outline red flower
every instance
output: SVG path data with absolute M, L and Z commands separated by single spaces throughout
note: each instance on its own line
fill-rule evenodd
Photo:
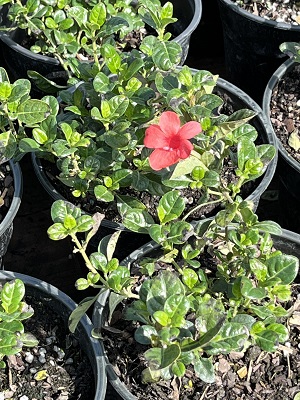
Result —
M 188 140 L 200 133 L 202 129 L 200 123 L 193 121 L 187 122 L 181 128 L 180 123 L 180 118 L 175 112 L 167 111 L 161 114 L 159 121 L 159 125 L 155 124 L 151 125 L 146 129 L 144 143 L 147 148 L 154 148 L 155 150 L 150 154 L 149 161 L 150 165 L 153 170 L 160 170 L 178 162 L 179 160 L 186 159 L 190 154 L 193 148 L 192 143 Z

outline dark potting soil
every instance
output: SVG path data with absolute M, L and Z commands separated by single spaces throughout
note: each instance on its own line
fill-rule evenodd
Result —
M 0 392 L 4 394 L 4 399 L 53 400 L 92 400 L 95 395 L 94 375 L 88 358 L 80 348 L 78 342 L 65 325 L 63 319 L 41 301 L 30 295 L 25 297 L 26 302 L 34 309 L 34 315 L 23 323 L 26 332 L 32 333 L 39 341 L 38 346 L 31 348 L 24 348 L 20 353 L 7 357 L 7 369 L 0 369 Z
M 288 71 L 282 78 L 278 84 L 274 89 L 271 96 L 270 109 L 270 117 L 275 134 L 281 142 L 286 151 L 297 161 L 300 162 L 300 138 L 297 133 L 300 132 L 300 65 L 295 64 L 295 67 Z M 295 133 L 295 144 L 293 144 L 292 138 Z
M 273 20 L 279 22 L 283 22 L 297 25 L 300 23 L 299 6 L 299 0 L 278 0 L 274 1 L 266 0 L 231 0 L 236 4 L 247 11 L 264 18 L 269 20 Z

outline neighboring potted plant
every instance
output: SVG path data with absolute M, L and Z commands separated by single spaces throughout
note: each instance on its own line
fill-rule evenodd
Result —
M 93 334 L 102 339 L 108 356 L 109 348 L 114 361 L 108 360 L 108 377 L 120 396 L 125 399 L 174 397 L 192 399 L 197 393 L 202 396 L 214 381 L 219 360 L 227 354 L 240 354 L 240 359 L 256 348 L 261 352 L 271 353 L 282 350 L 289 339 L 289 331 L 286 324 L 293 311 L 288 302 L 293 292 L 293 283 L 299 270 L 299 235 L 283 235 L 279 225 L 272 221 L 259 221 L 250 203 L 239 198 L 227 204 L 214 218 L 190 225 L 182 217 L 185 204 L 179 193 L 175 191 L 163 196 L 157 210 L 160 222 L 151 226 L 149 232 L 154 241 L 136 251 L 133 255 L 119 263 L 113 254 L 117 233 L 99 243 L 98 250 L 90 255 L 86 253 L 87 243 L 95 231 L 93 227 L 100 216 L 83 215 L 80 209 L 62 201 L 54 202 L 51 213 L 54 224 L 48 229 L 48 236 L 55 241 L 70 236 L 75 244 L 76 251 L 81 253 L 89 272 L 85 278 L 78 279 L 76 283 L 78 289 L 83 290 L 90 286 L 99 290 L 100 296 L 83 300 L 70 319 L 74 328 L 82 313 L 95 302 L 94 321 L 96 328 Z M 123 355 L 127 356 L 127 363 L 133 367 L 133 372 L 117 364 Z M 86 240 L 82 242 L 77 238 L 78 232 L 87 232 Z M 124 379 L 127 383 L 127 387 L 119 381 Z M 118 355 L 111 349 L 118 348 Z M 128 356 L 126 347 L 133 357 Z M 124 336 L 127 342 L 123 347 Z
M 170 53 L 152 51 L 152 43 L 159 40 L 153 37 L 148 42 L 145 38 L 140 52 L 133 51 L 129 54 L 119 54 L 113 46 L 106 44 L 103 49 L 105 63 L 101 72 L 90 67 L 81 71 L 82 80 L 71 90 L 60 91 L 61 103 L 51 96 L 43 98 L 51 105 L 52 114 L 37 128 L 33 129 L 32 136 L 19 140 L 19 153 L 34 152 L 38 158 L 46 158 L 56 164 L 56 168 L 49 171 L 49 175 L 58 176 L 52 183 L 61 195 L 90 214 L 102 208 L 106 220 L 120 222 L 130 213 L 140 227 L 139 231 L 143 233 L 144 212 L 150 205 L 154 207 L 163 194 L 176 188 L 180 189 L 192 208 L 196 201 L 199 206 L 196 214 L 191 215 L 190 219 L 199 219 L 203 215 L 208 216 L 229 196 L 233 197 L 250 186 L 245 196 L 254 201 L 257 206 L 261 194 L 267 187 L 274 173 L 277 159 L 267 123 L 259 106 L 242 91 L 207 71 L 194 70 L 186 66 L 178 67 L 178 48 Z M 158 129 L 163 137 L 162 129 L 169 129 L 170 140 L 183 133 L 182 140 L 169 146 L 164 153 L 165 165 L 152 163 L 160 143 L 156 145 L 151 138 Z M 51 188 L 49 193 L 58 196 Z M 226 179 L 227 171 L 231 177 Z
M 157 0 L 152 1 L 144 0 L 135 1 L 127 0 L 117 2 L 108 0 L 103 2 L 95 1 L 88 2 L 82 1 L 76 2 L 69 0 L 62 3 L 57 1 L 47 4 L 39 1 L 34 3 L 27 1 L 20 4 L 18 0 L 2 0 L 0 4 L 4 5 L 2 11 L 3 16 L 2 31 L 0 36 L 3 46 L 3 55 L 8 68 L 14 78 L 27 77 L 28 71 L 30 76 L 40 89 L 56 91 L 57 86 L 49 81 L 47 86 L 41 79 L 40 74 L 61 85 L 66 83 L 67 78 L 77 74 L 78 63 L 95 61 L 100 71 L 101 67 L 101 48 L 104 43 L 109 43 L 122 51 L 129 51 L 134 48 L 139 48 L 140 44 L 145 36 L 155 34 L 161 41 L 166 42 L 172 39 L 170 46 L 176 43 L 182 45 L 181 64 L 186 59 L 191 35 L 200 22 L 202 10 L 201 0 L 188 0 L 182 11 L 182 3 L 177 0 L 173 0 L 169 2 Z M 26 48 L 24 43 L 30 43 Z
M 223 27 L 224 47 L 224 51 L 226 74 L 227 79 L 239 87 L 247 93 L 261 105 L 264 90 L 269 79 L 274 72 L 287 57 L 279 49 L 280 44 L 287 41 L 300 41 L 299 7 L 296 1 L 286 1 L 270 2 L 266 0 L 258 1 L 252 0 L 248 1 L 236 0 L 217 0 L 219 5 L 220 15 Z
M 290 227 L 297 232 L 299 232 L 299 221 L 298 204 L 300 197 L 300 192 L 299 188 L 300 180 L 300 156 L 299 158 L 300 138 L 298 133 L 299 123 L 299 107 L 298 103 L 299 97 L 300 59 L 299 42 L 285 42 L 281 44 L 280 49 L 283 53 L 289 56 L 272 75 L 265 89 L 263 100 L 263 108 L 266 115 L 272 125 L 272 131 L 279 150 L 279 158 L 278 173 L 281 185 L 280 196 L 284 205 L 286 194 L 289 194 L 289 207 L 283 218 L 286 223 Z
M 29 81 L 25 79 L 21 79 L 11 83 L 5 70 L 0 66 L 0 169 L 1 173 L 0 182 L 0 189 L 1 193 L 0 198 L 1 217 L 0 228 L 0 261 L 2 264 L 2 258 L 6 251 L 13 231 L 13 221 L 20 205 L 22 193 L 22 179 L 21 170 L 19 164 L 14 162 L 13 158 L 17 149 L 17 142 L 21 137 L 26 136 L 25 131 L 36 126 L 47 117 L 50 109 L 48 104 L 40 100 L 30 98 L 30 90 L 31 86 Z
M 67 323 L 69 316 L 77 306 L 72 299 L 55 287 L 39 279 L 26 275 L 8 271 L 0 271 L 0 307 L 1 311 L 0 334 L 1 349 L 0 358 L 1 393 L 7 398 L 24 397 L 31 398 L 61 396 L 66 395 L 70 398 L 92 400 L 104 400 L 106 391 L 106 378 L 104 357 L 102 345 L 91 336 L 92 324 L 89 318 L 85 315 L 80 321 L 74 334 L 70 334 Z

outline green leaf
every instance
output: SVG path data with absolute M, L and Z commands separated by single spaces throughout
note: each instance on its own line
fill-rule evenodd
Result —
M 170 366 L 174 362 L 178 359 L 181 353 L 180 348 L 178 345 L 179 344 L 172 344 L 165 348 L 162 348 L 161 351 L 161 363 L 160 368 L 165 368 Z
M 97 26 L 97 29 L 101 29 L 99 28 L 105 23 L 106 19 L 106 9 L 104 4 L 103 3 L 99 3 L 94 6 L 90 12 L 89 17 L 89 22 Z
M 263 232 L 266 232 L 274 235 L 278 235 L 278 236 L 282 234 L 282 229 L 280 225 L 273 221 L 270 221 L 266 220 L 264 221 L 258 222 L 253 225 L 253 228 L 257 228 L 259 230 Z
M 157 213 L 160 220 L 161 224 L 164 224 L 173 220 L 179 217 L 182 213 L 185 207 L 185 203 L 183 199 L 178 191 L 172 191 L 167 193 L 160 199 L 159 204 L 157 208 Z
M 245 343 L 249 336 L 249 331 L 245 325 L 235 322 L 227 322 L 222 328 L 219 335 L 214 337 L 208 344 L 204 349 L 210 354 L 227 354 L 233 351 L 241 351 Z
M 282 284 L 289 284 L 293 282 L 296 277 L 298 273 L 299 267 L 299 259 L 294 256 L 286 254 L 277 255 L 269 258 L 265 262 L 268 269 L 268 275 L 270 279 L 279 279 Z
M 48 116 L 50 110 L 48 104 L 40 100 L 33 100 L 29 99 L 19 105 L 17 115 L 18 116 L 18 120 L 22 123 L 26 124 L 28 126 L 33 126 L 33 125 L 42 121 Z
M 254 287 L 250 279 L 246 277 L 243 276 L 241 279 L 241 291 L 242 295 L 248 298 L 253 299 L 263 299 L 266 295 L 266 291 L 264 288 Z
M 170 42 L 156 42 L 155 46 L 153 50 L 153 60 L 158 68 L 164 71 L 167 71 L 180 62 L 181 47 L 177 42 L 172 41 Z
M 122 222 L 126 228 L 134 232 L 143 233 L 148 233 L 148 230 L 154 222 L 153 218 L 146 211 L 139 208 L 140 209 L 131 209 L 125 212 Z
M 194 367 L 196 375 L 204 382 L 209 383 L 214 383 L 215 381 L 214 367 L 211 360 L 209 359 L 200 357 L 198 360 L 194 361 Z
M 203 163 L 197 154 L 197 153 L 192 151 L 191 155 L 187 158 L 177 163 L 173 172 L 170 178 L 171 179 L 175 179 L 181 176 L 183 176 L 189 174 L 193 171 L 194 168 L 199 167 L 204 171 L 207 171 L 208 169 Z
M 136 341 L 144 345 L 151 345 L 153 341 L 154 338 L 157 337 L 157 333 L 156 329 L 152 326 L 150 325 L 142 325 L 137 328 L 134 335 Z
M 21 300 L 22 300 L 25 294 L 25 286 L 22 280 L 18 279 L 8 282 L 6 282 L 1 292 L 1 296 L 2 306 L 6 312 L 10 314 L 15 312 L 15 311 L 19 309 Z
M 278 334 L 274 331 L 267 329 L 257 333 L 255 336 L 255 340 L 258 346 L 263 350 L 269 352 L 274 352 L 276 351 L 278 346 L 279 338 Z
M 217 322 L 214 327 L 209 330 L 203 335 L 201 336 L 199 340 L 186 344 L 181 347 L 182 352 L 189 352 L 198 348 L 205 347 L 217 336 L 219 332 L 222 328 L 226 319 L 225 315 L 221 316 Z
M 88 297 L 82 300 L 77 306 L 71 313 L 69 317 L 68 324 L 68 325 L 70 332 L 74 333 L 80 320 L 84 316 L 87 311 L 94 303 L 97 300 L 98 296 L 97 294 L 95 297 Z
M 287 328 L 282 324 L 277 323 L 273 323 L 267 326 L 268 330 L 271 330 L 277 333 L 279 342 L 283 343 L 287 341 L 289 337 L 289 332 Z
M 97 185 L 94 190 L 94 193 L 98 201 L 110 202 L 114 200 L 114 194 L 106 187 L 102 185 Z

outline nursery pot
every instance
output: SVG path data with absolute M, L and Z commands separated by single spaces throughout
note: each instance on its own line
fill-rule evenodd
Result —
M 67 74 L 61 66 L 59 61 L 55 58 L 34 53 L 22 45 L 22 42 L 26 36 L 25 30 L 17 29 L 11 32 L 0 31 L 0 39 L 2 54 L 2 58 L 10 78 L 15 81 L 20 78 L 28 78 L 27 71 L 32 70 L 37 72 L 49 79 L 61 85 L 66 84 Z M 175 38 L 173 40 L 179 43 L 182 47 L 181 65 L 183 64 L 188 54 L 190 40 L 192 32 L 195 30 L 200 21 L 202 13 L 202 4 L 201 0 L 186 0 L 183 4 L 182 0 L 172 0 L 174 11 L 173 15 L 179 20 L 173 24 L 171 32 Z M 0 10 L 0 20 L 5 23 L 6 22 L 7 6 L 3 6 Z M 44 95 L 32 82 L 34 97 Z M 162 2 L 166 4 L 166 0 Z
M 227 79 L 245 91 L 260 104 L 262 99 L 265 87 L 272 74 L 287 57 L 286 55 L 279 50 L 279 45 L 286 41 L 292 41 L 296 42 L 300 41 L 300 25 L 293 25 L 288 23 L 272 21 L 253 14 L 243 9 L 231 0 L 218 0 L 220 13 L 223 29 L 224 45 L 225 65 L 227 73 Z
M 286 226 L 290 229 L 300 232 L 299 202 L 300 200 L 300 163 L 290 155 L 272 128 L 272 133 L 279 151 L 278 166 L 278 172 L 281 188 L 279 191 L 279 202 L 283 207 L 284 211 L 281 224 Z M 270 117 L 272 93 L 280 81 L 287 74 L 296 66 L 300 64 L 292 60 L 291 58 L 282 63 L 278 69 L 273 73 L 267 85 L 266 86 L 263 98 L 263 109 L 265 114 L 271 123 Z M 287 203 L 289 206 L 285 207 Z
M 9 166 L 12 172 L 13 176 L 13 183 L 14 191 L 12 201 L 9 207 L 8 211 L 3 219 L 0 224 L 0 269 L 2 262 L 2 258 L 5 254 L 7 250 L 9 243 L 13 233 L 13 221 L 17 213 L 20 206 L 23 188 L 23 182 L 21 170 L 19 163 L 14 163 L 13 161 L 9 161 Z
M 0 271 L 0 280 L 3 282 L 10 281 L 17 278 L 22 280 L 25 285 L 25 295 L 32 295 L 64 319 L 67 327 L 69 315 L 76 307 L 76 303 L 62 291 L 42 280 L 27 275 L 9 271 Z M 106 367 L 104 358 L 104 354 L 102 344 L 91 336 L 91 333 L 93 326 L 91 321 L 85 314 L 80 321 L 75 331 L 74 335 L 80 346 L 90 361 L 93 370 L 95 385 L 95 393 L 94 400 L 105 400 L 107 381 L 105 370 Z
M 274 243 L 274 247 L 284 253 L 300 258 L 300 235 L 288 230 L 283 229 L 281 235 L 271 235 Z M 106 352 L 105 355 L 107 364 L 106 369 L 108 377 L 108 380 L 120 397 L 125 400 L 137 400 L 137 397 L 131 393 L 117 375 L 113 367 L 109 362 Z M 92 320 L 95 327 L 100 327 L 103 325 L 104 315 L 107 311 L 107 301 L 109 294 L 108 290 L 99 295 L 94 307 Z M 128 265 L 137 260 L 148 256 L 152 253 L 159 252 L 160 247 L 156 242 L 152 241 L 135 251 L 126 258 L 121 264 L 124 265 Z

